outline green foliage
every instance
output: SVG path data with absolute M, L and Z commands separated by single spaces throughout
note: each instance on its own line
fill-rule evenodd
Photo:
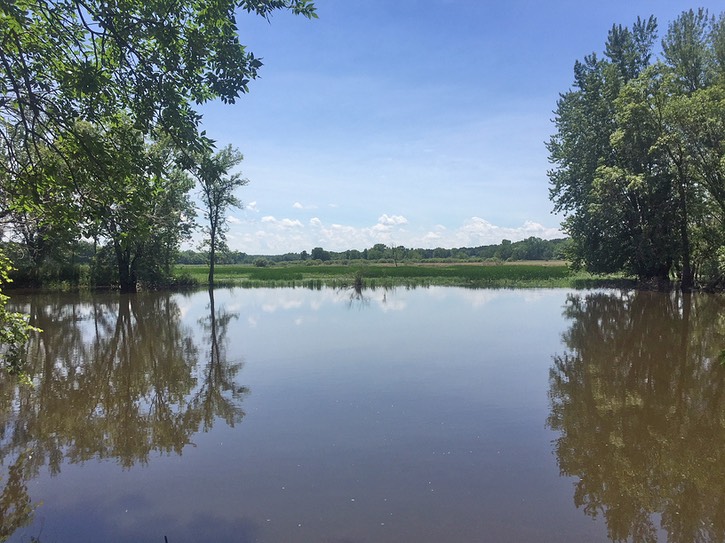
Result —
M 337 263 L 327 262 L 310 265 L 308 261 L 304 263 L 271 267 L 259 267 L 251 265 L 231 265 L 218 267 L 217 276 L 219 280 L 229 284 L 250 283 L 262 284 L 273 283 L 297 283 L 312 280 L 318 280 L 334 284 L 341 283 L 352 284 L 359 278 L 364 278 L 367 286 L 377 282 L 388 284 L 442 284 L 481 287 L 572 286 L 577 277 L 566 265 L 531 265 L 513 264 L 491 265 L 394 265 L 390 264 L 341 265 Z M 200 281 L 204 279 L 206 268 L 199 266 L 180 266 L 180 271 L 191 274 Z
M 23 366 L 22 350 L 29 339 L 31 332 L 40 332 L 38 328 L 29 325 L 27 316 L 20 313 L 9 311 L 7 305 L 9 297 L 1 291 L 10 281 L 8 274 L 11 269 L 10 263 L 6 256 L 0 252 L 0 365 L 11 373 L 18 374 L 22 372 Z
M 120 5 L 111 5 L 101 0 L 57 2 L 49 0 L 22 0 L 0 3 L 0 84 L 4 98 L 0 103 L 0 135 L 5 143 L 19 137 L 23 147 L 52 142 L 59 137 L 75 135 L 74 126 L 79 119 L 95 123 L 123 112 L 129 116 L 133 125 L 147 135 L 170 136 L 179 146 L 200 149 L 211 143 L 197 131 L 201 118 L 194 106 L 215 99 L 231 104 L 245 92 L 263 63 L 240 43 L 236 18 L 237 8 L 265 17 L 277 10 L 287 10 L 311 18 L 317 17 L 313 3 L 307 0 L 251 0 L 208 2 L 169 2 L 165 0 L 129 0 Z
M 210 155 L 213 142 L 199 128 L 202 119 L 195 106 L 217 99 L 230 104 L 246 91 L 263 63 L 240 43 L 236 16 L 241 11 L 268 18 L 279 9 L 312 18 L 317 17 L 314 5 L 310 0 L 252 0 L 174 3 L 163 0 L 127 0 L 121 6 L 97 0 L 83 1 L 20 0 L 0 3 L 0 96 L 0 215 L 10 223 L 3 234 L 24 247 L 24 275 L 32 285 L 56 279 L 68 263 L 66 257 L 81 238 L 111 246 L 117 261 L 113 279 L 124 290 L 134 290 L 138 281 L 153 284 L 169 278 L 180 240 L 188 235 L 194 214 L 186 197 L 191 186 L 183 171 L 200 165 L 199 158 Z
M 226 251 L 227 212 L 230 207 L 242 208 L 242 203 L 234 193 L 237 189 L 248 184 L 248 179 L 242 177 L 240 173 L 231 173 L 243 160 L 243 154 L 229 145 L 215 154 L 208 154 L 201 156 L 198 160 L 198 165 L 192 171 L 198 182 L 204 207 L 203 214 L 205 221 L 203 229 L 207 237 L 204 243 L 208 246 L 209 278 L 209 283 L 213 284 L 217 253 Z
M 322 262 L 331 260 L 331 256 L 329 252 L 324 250 L 322 247 L 316 247 L 312 249 L 310 258 L 314 260 L 322 261 Z
M 77 123 L 76 134 L 82 134 L 81 145 L 74 138 L 62 142 L 64 153 L 71 157 L 70 165 L 76 172 L 72 179 L 67 176 L 68 190 L 78 195 L 78 224 L 85 236 L 107 243 L 113 252 L 116 266 L 113 278 L 124 291 L 135 291 L 139 281 L 151 284 L 162 282 L 170 276 L 179 243 L 189 236 L 193 222 L 193 209 L 188 194 L 193 184 L 190 178 L 177 167 L 176 149 L 168 140 L 149 142 L 132 126 L 127 118 L 119 115 L 104 128 L 86 123 Z
M 250 255 L 235 251 L 226 251 L 218 257 L 217 264 L 253 264 L 257 258 L 264 258 L 271 262 L 277 263 L 310 261 L 325 262 L 338 262 L 345 261 L 351 263 L 359 261 L 397 263 L 406 263 L 428 261 L 456 262 L 463 261 L 487 261 L 491 262 L 506 260 L 517 261 L 538 260 L 568 260 L 567 250 L 572 240 L 566 239 L 544 240 L 534 237 L 516 242 L 503 240 L 502 244 L 473 247 L 462 247 L 451 249 L 438 248 L 434 249 L 408 248 L 401 246 L 393 247 L 382 244 L 377 244 L 371 248 L 361 251 L 353 249 L 338 252 L 326 250 L 320 247 L 314 249 L 314 258 L 306 251 L 276 255 Z M 178 264 L 203 264 L 206 260 L 206 255 L 199 252 L 187 250 L 179 253 Z M 506 259 L 500 257 L 505 250 Z
M 670 24 L 663 41 L 663 59 L 650 65 L 656 27 L 654 19 L 636 21 L 631 31 L 616 25 L 610 33 L 605 48 L 607 61 L 591 55 L 575 65 L 575 86 L 558 101 L 555 122 L 557 132 L 547 144 L 554 167 L 549 174 L 555 210 L 565 213 L 564 229 L 572 237 L 571 256 L 574 264 L 596 273 L 627 272 L 646 280 L 666 281 L 676 275 L 685 291 L 698 283 L 710 287 L 723 283 L 713 257 L 725 239 L 724 158 L 725 118 L 723 112 L 725 86 L 725 65 L 719 61 L 725 34 L 725 13 L 717 21 L 704 10 L 687 11 Z

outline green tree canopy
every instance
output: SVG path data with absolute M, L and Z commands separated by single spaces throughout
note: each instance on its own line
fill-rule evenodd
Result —
M 192 170 L 199 184 L 203 208 L 203 215 L 205 223 L 203 229 L 206 236 L 204 243 L 208 246 L 209 278 L 210 287 L 214 282 L 214 271 L 218 252 L 226 249 L 226 233 L 228 229 L 227 212 L 230 207 L 242 208 L 242 202 L 235 194 L 236 189 L 248 184 L 248 179 L 242 177 L 241 173 L 231 171 L 242 162 L 244 156 L 230 145 L 213 155 L 208 154 L 199 160 L 199 165 Z
M 53 148 L 59 135 L 74 134 L 79 118 L 97 124 L 123 111 L 144 134 L 169 134 L 178 145 L 198 147 L 202 143 L 197 130 L 201 118 L 194 106 L 216 98 L 230 104 L 248 90 L 249 81 L 256 77 L 262 62 L 240 42 L 236 20 L 238 11 L 269 17 L 275 10 L 289 10 L 309 18 L 316 17 L 315 7 L 310 0 L 234 0 L 181 2 L 170 0 L 120 0 L 111 2 L 96 0 L 15 0 L 0 4 L 0 138 L 10 155 L 6 167 L 12 170 L 15 146 L 7 144 L 19 139 L 26 150 L 40 142 Z
M 725 240 L 725 225 L 722 202 L 725 180 L 723 176 L 725 127 L 722 122 L 722 97 L 725 90 L 725 55 L 725 14 L 716 19 L 705 10 L 689 10 L 670 24 L 662 42 L 662 58 L 651 61 L 657 26 L 654 18 L 636 21 L 631 30 L 616 25 L 610 30 L 603 60 L 592 54 L 574 65 L 574 88 L 561 95 L 554 119 L 556 130 L 548 144 L 552 164 L 550 195 L 556 211 L 565 213 L 564 229 L 572 238 L 570 257 L 574 263 L 596 273 L 626 271 L 646 280 L 665 282 L 677 276 L 683 289 L 691 289 L 697 282 L 711 286 L 722 285 L 725 275 L 716 257 Z

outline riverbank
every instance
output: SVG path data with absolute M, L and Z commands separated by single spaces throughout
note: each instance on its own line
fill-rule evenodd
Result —
M 375 264 L 339 263 L 323 264 L 266 266 L 232 265 L 216 265 L 215 270 L 215 284 L 242 286 L 358 286 L 362 287 L 443 285 L 471 287 L 520 288 L 562 287 L 579 288 L 612 287 L 634 287 L 636 283 L 633 279 L 621 276 L 597 276 L 581 271 L 573 271 L 562 261 L 538 261 L 500 264 L 467 264 L 463 263 L 447 264 Z M 201 265 L 178 265 L 175 272 L 177 276 L 190 278 L 202 285 L 208 284 L 208 267 Z

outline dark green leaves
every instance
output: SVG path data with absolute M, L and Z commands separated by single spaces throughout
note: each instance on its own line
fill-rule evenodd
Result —
M 725 168 L 724 74 L 720 48 L 724 42 L 725 14 L 716 22 L 705 10 L 685 12 L 671 24 L 663 41 L 664 60 L 648 66 L 657 27 L 654 19 L 637 20 L 631 30 L 620 25 L 612 26 L 606 45 L 604 61 L 591 54 L 574 66 L 574 88 L 559 99 L 555 121 L 557 131 L 548 144 L 552 163 L 550 194 L 556 210 L 568 214 L 563 226 L 573 239 L 573 260 L 593 272 L 627 271 L 647 280 L 668 281 L 672 276 L 680 280 L 683 288 L 691 288 L 697 279 L 703 285 L 715 286 L 725 284 L 725 271 L 714 256 L 725 242 Z

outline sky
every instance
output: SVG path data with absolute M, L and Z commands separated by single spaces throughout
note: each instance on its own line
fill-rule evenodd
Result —
M 535 236 L 546 239 L 564 237 L 559 227 L 563 217 L 552 212 L 547 171 L 551 168 L 545 144 L 555 130 L 552 121 L 558 96 L 572 87 L 574 62 L 593 52 L 600 53 L 612 24 L 630 25 L 639 17 L 657 16 L 661 38 L 670 22 L 685 9 L 704 7 L 716 15 L 723 11 L 722 3 L 702 0 L 697 4 L 671 0 L 543 1 L 433 0 L 315 0 L 319 18 L 311 20 L 279 11 L 268 21 L 242 12 L 237 16 L 241 42 L 265 63 L 256 79 L 234 105 L 215 103 L 202 105 L 203 127 L 219 147 L 231 144 L 245 155 L 239 170 L 250 183 L 237 192 L 245 207 L 229 211 L 227 241 L 231 249 L 251 254 L 271 255 L 320 248 L 335 251 L 370 248 L 377 243 L 415 248 L 479 246 Z

